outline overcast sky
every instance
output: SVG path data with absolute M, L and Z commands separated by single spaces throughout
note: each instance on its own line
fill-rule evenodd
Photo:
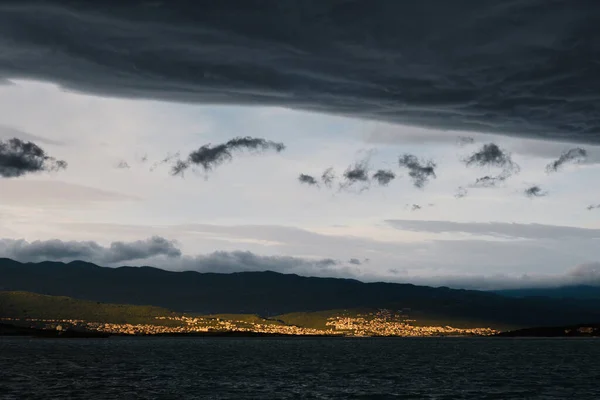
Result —
M 459 132 L 431 130 L 273 107 L 207 106 L 102 97 L 65 91 L 52 84 L 18 80 L 0 87 L 0 141 L 15 137 L 38 144 L 48 155 L 68 162 L 68 168 L 0 180 L 0 254 L 25 261 L 85 259 L 105 265 L 151 265 L 176 270 L 225 271 L 270 269 L 302 274 L 483 288 L 533 285 L 572 277 L 584 270 L 598 273 L 600 229 L 600 209 L 586 209 L 600 202 L 598 183 L 600 147 L 582 146 L 589 154 L 586 163 L 566 165 L 556 173 L 547 173 L 545 168 L 565 151 L 582 145 Z M 183 176 L 172 176 L 168 164 L 154 164 L 179 151 L 184 156 L 206 144 L 219 144 L 239 136 L 252 136 L 286 144 L 284 152 L 235 153 L 232 159 L 208 172 L 187 170 Z M 300 172 L 318 177 L 331 166 L 339 177 L 349 165 L 366 160 L 372 171 L 389 168 L 397 177 L 387 185 L 354 185 L 347 189 L 301 184 L 298 179 Z M 492 142 L 511 153 L 521 171 L 493 188 L 470 188 L 478 177 L 500 173 L 496 168 L 466 166 L 462 160 Z M 406 153 L 436 162 L 435 175 L 421 188 L 415 187 L 407 169 L 398 167 L 398 157 Z M 537 184 L 546 195 L 528 198 L 523 191 Z M 460 142 L 459 136 L 473 137 L 473 143 Z M 464 197 L 455 197 L 459 187 Z

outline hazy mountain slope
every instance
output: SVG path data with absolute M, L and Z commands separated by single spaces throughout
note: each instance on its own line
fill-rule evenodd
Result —
M 575 285 L 571 286 L 565 286 L 553 288 L 533 288 L 511 289 L 494 291 L 494 293 L 506 296 L 521 298 L 524 297 L 530 297 L 537 296 L 555 298 L 564 298 L 597 300 L 600 304 L 600 286 L 582 285 Z

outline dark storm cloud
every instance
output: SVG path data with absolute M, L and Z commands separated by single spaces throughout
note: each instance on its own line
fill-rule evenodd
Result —
M 310 186 L 318 186 L 318 182 L 317 181 L 313 176 L 305 174 L 300 174 L 298 178 L 299 182 L 304 184 L 308 184 Z
M 548 194 L 547 192 L 542 190 L 539 186 L 535 185 L 524 190 L 524 194 L 528 197 L 543 197 L 547 195 Z
M 418 188 L 423 188 L 428 182 L 430 178 L 436 178 L 435 170 L 436 164 L 430 160 L 428 161 L 420 160 L 415 156 L 411 154 L 405 154 L 399 158 L 399 166 L 409 169 L 409 176 L 412 178 L 414 186 Z
M 68 168 L 65 161 L 56 159 L 47 155 L 45 151 L 34 143 L 14 138 L 6 141 L 0 140 L 0 177 L 7 178 L 14 178 L 33 173 L 55 171 Z
M 321 176 L 321 180 L 324 185 L 329 188 L 331 188 L 336 177 L 335 174 L 334 170 L 331 166 L 330 168 L 328 168 L 323 172 Z
M 261 138 L 243 137 L 237 137 L 225 143 L 214 146 L 210 144 L 204 145 L 189 154 L 186 160 L 176 160 L 171 169 L 171 175 L 182 175 L 187 168 L 198 165 L 202 167 L 205 172 L 210 171 L 227 161 L 232 161 L 234 151 L 241 151 L 248 150 L 258 153 L 273 150 L 279 153 L 285 149 L 285 145 L 279 142 L 275 142 Z
M 171 258 L 180 257 L 182 253 L 173 242 L 157 236 L 148 239 L 129 242 L 112 242 L 109 247 L 104 247 L 93 241 L 62 241 L 57 239 L 41 241 L 28 242 L 24 240 L 18 240 L 4 239 L 0 240 L 0 255 L 22 261 L 43 261 L 47 260 L 62 261 L 82 260 L 99 263 L 112 264 L 145 259 L 158 256 L 166 256 Z
M 377 181 L 380 186 L 387 186 L 391 181 L 395 179 L 396 175 L 392 172 L 393 171 L 380 169 L 374 173 L 372 178 Z
M 565 164 L 570 163 L 581 163 L 586 159 L 587 155 L 587 151 L 582 148 L 574 148 L 569 150 L 562 153 L 559 158 L 546 166 L 547 173 L 556 172 Z
M 470 0 L 379 1 L 376 7 L 369 1 L 327 0 L 292 0 L 274 3 L 257 0 L 162 2 L 127 0 L 106 8 L 105 3 L 61 0 L 31 1 L 8 0 L 0 4 L 0 81 L 15 78 L 54 81 L 69 89 L 97 94 L 188 102 L 275 105 L 393 121 L 416 126 L 485 132 L 600 144 L 600 81 L 597 77 L 600 2 L 593 0 L 520 1 Z

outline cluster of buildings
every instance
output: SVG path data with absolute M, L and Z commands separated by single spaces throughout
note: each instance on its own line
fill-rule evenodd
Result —
M 352 336 L 389 336 L 412 337 L 435 336 L 490 336 L 499 332 L 489 328 L 457 328 L 449 326 L 419 326 L 411 325 L 410 322 L 415 322 L 415 320 L 410 320 L 404 316 L 396 315 L 388 310 L 380 310 L 379 312 L 353 316 L 338 316 L 329 318 L 325 325 L 333 327 L 336 331 L 343 331 Z
M 190 332 L 209 331 L 224 331 L 247 332 L 271 334 L 298 335 L 340 335 L 340 332 L 336 332 L 332 329 L 324 330 L 287 325 L 279 323 L 259 323 L 240 320 L 218 318 L 206 318 L 198 317 L 178 316 L 176 317 L 157 317 L 158 319 L 176 321 L 183 323 Z
M 411 325 L 414 320 L 408 319 L 406 315 L 395 314 L 389 310 L 380 311 L 366 314 L 357 314 L 352 316 L 340 315 L 328 318 L 325 324 L 326 329 L 316 329 L 284 324 L 280 322 L 251 322 L 247 320 L 239 320 L 214 317 L 176 316 L 166 316 L 156 317 L 156 323 L 143 324 L 87 322 L 82 320 L 24 319 L 19 321 L 30 326 L 41 327 L 60 330 L 74 328 L 113 334 L 138 335 L 173 334 L 211 332 L 247 332 L 268 334 L 301 335 L 370 336 L 394 336 L 409 337 L 438 336 L 489 336 L 499 332 L 489 328 L 456 328 L 449 326 L 419 326 Z M 1 319 L 12 321 L 9 317 Z

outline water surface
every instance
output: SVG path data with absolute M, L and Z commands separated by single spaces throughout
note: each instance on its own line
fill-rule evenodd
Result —
M 387 339 L 217 338 L 124 338 L 63 340 L 0 337 L 0 399 L 7 399 L 252 399 L 375 399 L 380 398 L 421 399 L 600 399 L 600 339 L 524 339 L 394 338 Z

